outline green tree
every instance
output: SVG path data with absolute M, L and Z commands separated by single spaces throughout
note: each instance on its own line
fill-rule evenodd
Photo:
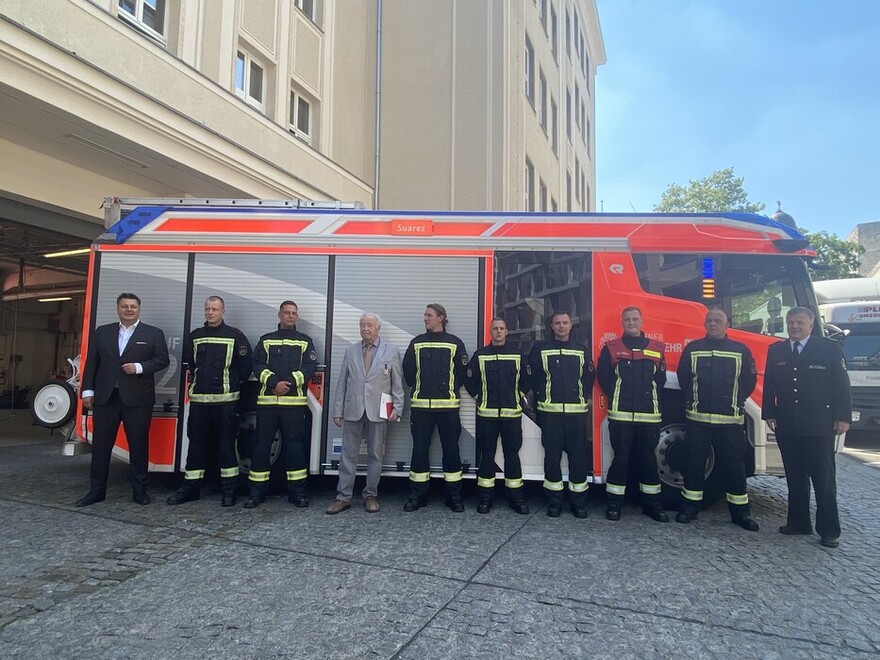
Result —
M 748 201 L 748 197 L 743 187 L 743 178 L 734 176 L 734 169 L 730 167 L 716 171 L 706 178 L 690 181 L 687 187 L 672 183 L 664 192 L 659 203 L 653 208 L 657 212 L 745 212 L 758 213 L 766 207 L 763 203 L 753 203 Z
M 866 249 L 855 241 L 842 239 L 837 236 L 826 231 L 811 232 L 803 228 L 798 228 L 816 252 L 817 256 L 810 264 L 811 278 L 816 281 L 820 280 L 854 278 L 859 277 L 858 269 L 860 264 L 860 256 Z

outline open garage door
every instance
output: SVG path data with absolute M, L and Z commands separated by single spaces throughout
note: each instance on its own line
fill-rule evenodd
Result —
M 66 358 L 79 354 L 88 253 L 56 257 L 46 255 L 86 248 L 102 230 L 102 225 L 65 217 L 50 211 L 9 199 L 0 199 L 0 281 L 3 285 L 0 300 L 0 409 L 27 408 L 34 393 L 47 380 L 70 371 Z

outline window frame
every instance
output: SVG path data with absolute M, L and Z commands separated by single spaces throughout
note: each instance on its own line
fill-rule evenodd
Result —
M 294 4 L 302 14 L 306 16 L 311 22 L 316 23 L 317 0 L 294 0 Z M 311 5 L 311 11 L 307 11 L 305 7 L 306 3 Z
M 314 115 L 314 101 L 301 92 L 296 87 L 291 87 L 288 96 L 290 105 L 288 109 L 288 131 L 298 139 L 311 146 L 314 139 L 314 123 L 313 119 Z M 304 131 L 299 127 L 300 113 L 300 102 L 305 103 L 308 107 L 308 130 Z
M 534 95 L 535 97 L 535 79 L 534 68 L 535 64 L 534 47 L 527 33 L 525 37 L 524 62 L 525 84 L 525 94 L 534 110 L 535 106 Z
M 239 47 L 236 51 L 234 77 L 233 75 L 234 94 L 250 106 L 265 114 L 266 110 L 266 97 L 268 89 L 267 82 L 267 67 L 257 58 L 250 53 L 247 49 Z M 251 95 L 252 82 L 251 78 L 253 66 L 261 70 L 261 98 L 257 99 Z M 242 86 L 239 87 L 238 65 L 239 61 L 243 61 L 243 75 Z
M 538 113 L 539 121 L 546 136 L 548 130 L 547 111 L 547 80 L 543 72 L 543 69 L 539 69 L 539 98 Z
M 528 212 L 534 212 L 534 190 L 535 172 L 534 165 L 530 158 L 526 157 L 525 170 L 525 210 Z
M 148 24 L 144 19 L 144 7 L 149 5 L 148 0 L 117 0 L 117 17 L 145 35 L 159 42 L 164 46 L 166 42 L 166 35 L 168 27 L 168 3 L 164 0 L 155 0 L 157 6 L 156 13 L 161 13 L 162 23 L 162 31 L 160 32 Z M 126 2 L 134 4 L 135 8 L 135 14 L 133 14 L 123 7 Z

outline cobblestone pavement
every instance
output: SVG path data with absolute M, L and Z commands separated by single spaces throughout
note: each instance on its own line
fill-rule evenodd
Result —
M 694 525 L 657 524 L 629 506 L 618 524 L 604 520 L 601 496 L 593 499 L 588 520 L 546 518 L 537 487 L 529 491 L 533 514 L 520 517 L 499 502 L 489 515 L 476 515 L 472 494 L 464 515 L 447 511 L 437 490 L 427 508 L 408 514 L 401 511 L 405 493 L 400 483 L 383 482 L 380 514 L 367 515 L 356 498 L 350 511 L 331 517 L 322 512 L 334 495 L 331 479 L 315 480 L 310 509 L 296 509 L 277 496 L 255 510 L 219 507 L 219 495 L 207 491 L 201 500 L 172 508 L 163 503 L 176 484 L 171 475 L 157 476 L 150 485 L 154 503 L 144 508 L 131 503 L 125 465 L 113 463 L 108 501 L 80 510 L 72 505 L 87 489 L 89 456 L 61 457 L 59 439 L 43 437 L 0 447 L 0 657 L 55 658 L 164 658 L 229 657 L 364 658 L 630 657 L 809 658 L 869 657 L 880 654 L 879 470 L 844 454 L 838 458 L 843 536 L 838 550 L 820 547 L 817 537 L 784 537 L 775 531 L 785 520 L 785 482 L 770 477 L 749 480 L 755 514 L 762 531 L 751 534 L 730 523 L 722 504 L 706 510 Z

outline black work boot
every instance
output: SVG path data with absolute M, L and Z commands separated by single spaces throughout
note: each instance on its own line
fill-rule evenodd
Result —
M 428 482 L 416 482 L 409 479 L 409 491 L 408 498 L 404 506 L 404 511 L 409 512 L 415 511 L 420 508 L 425 507 L 427 503 Z
M 188 502 L 198 500 L 200 499 L 200 484 L 192 484 L 184 482 L 184 484 L 173 494 L 167 498 L 166 503 L 169 505 L 179 505 Z
M 523 486 L 515 489 L 509 489 L 509 507 L 519 514 L 526 515 L 530 513 L 529 507 L 525 501 L 525 496 Z
M 454 512 L 459 513 L 464 511 L 464 507 L 461 494 L 462 490 L 462 485 L 461 481 L 456 481 L 454 482 L 446 482 L 446 506 Z
M 299 508 L 304 508 L 309 506 L 309 500 L 307 496 L 306 485 L 306 479 L 288 482 L 288 502 Z

